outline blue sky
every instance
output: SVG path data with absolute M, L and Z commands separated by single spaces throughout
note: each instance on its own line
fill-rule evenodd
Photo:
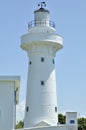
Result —
M 58 108 L 60 112 L 71 111 L 77 111 L 79 116 L 83 116 L 83 114 L 86 118 L 86 0 L 54 0 L 45 0 L 47 6 L 46 8 L 51 11 L 50 12 L 51 20 L 55 22 L 57 34 L 62 35 L 63 39 L 64 48 L 58 52 L 55 59 L 56 61 L 56 66 L 57 84 L 58 104 Z M 20 75 L 21 77 L 20 101 L 21 102 L 19 103 L 24 102 L 25 98 L 26 90 L 27 75 L 28 61 L 27 54 L 20 47 L 20 39 L 21 35 L 27 33 L 28 31 L 28 22 L 32 20 L 33 20 L 34 17 L 32 12 L 38 8 L 37 6 L 39 2 L 38 0 L 1 0 L 0 3 L 0 75 Z

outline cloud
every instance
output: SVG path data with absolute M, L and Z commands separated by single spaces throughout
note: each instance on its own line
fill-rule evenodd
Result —
M 24 119 L 25 107 L 25 100 L 24 100 L 20 102 L 19 105 L 16 106 L 16 122 L 18 122 Z

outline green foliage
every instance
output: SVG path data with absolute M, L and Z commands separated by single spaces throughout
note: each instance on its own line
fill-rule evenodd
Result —
M 64 116 L 64 115 L 60 113 L 59 115 L 58 113 L 58 122 L 61 124 L 65 124 L 66 122 L 66 116 Z
M 25 127 L 24 126 L 24 122 L 22 121 L 21 121 L 16 125 L 16 129 L 21 128 Z
M 78 121 L 78 130 L 86 130 L 86 118 L 79 118 Z

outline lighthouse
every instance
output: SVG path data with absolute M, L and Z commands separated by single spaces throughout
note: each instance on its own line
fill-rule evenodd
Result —
M 56 126 L 58 121 L 57 114 L 58 110 L 57 101 L 57 93 L 56 86 L 57 88 L 56 81 L 55 62 L 55 60 L 56 52 L 60 50 L 63 46 L 62 39 L 62 37 L 56 34 L 56 31 L 54 22 L 50 21 L 50 14 L 49 10 L 46 9 L 46 3 L 44 2 L 42 2 L 38 4 L 38 9 L 34 11 L 34 20 L 28 23 L 28 33 L 21 36 L 21 48 L 26 51 L 29 59 L 28 66 L 27 86 L 26 101 L 25 111 L 24 126 L 26 128 L 30 127 L 47 126 Z

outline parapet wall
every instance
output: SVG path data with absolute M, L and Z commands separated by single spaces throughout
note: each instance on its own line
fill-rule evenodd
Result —
M 20 130 L 77 130 L 77 125 L 70 125 L 72 126 L 64 125 L 59 125 L 57 126 L 42 127 L 38 127 L 30 128 L 19 129 Z M 17 130 L 18 130 L 18 129 L 17 129 Z

